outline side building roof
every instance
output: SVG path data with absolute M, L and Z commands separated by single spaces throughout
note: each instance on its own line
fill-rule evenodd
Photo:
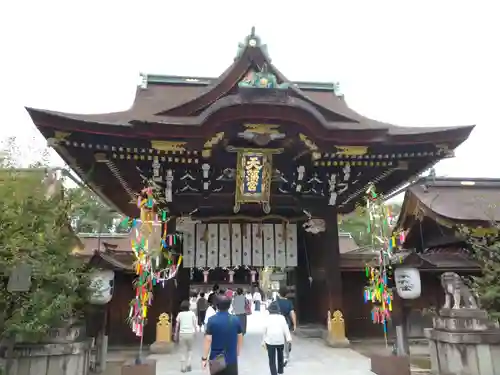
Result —
M 456 227 L 463 224 L 476 228 L 480 231 L 491 227 L 492 222 L 500 222 L 500 208 L 497 202 L 500 198 L 500 179 L 478 178 L 460 178 L 426 177 L 419 180 L 407 189 L 399 218 L 395 228 L 396 232 L 406 231 L 405 247 L 413 247 L 418 243 L 417 248 L 423 246 L 443 246 L 447 244 L 462 242 L 463 238 L 457 235 Z
M 436 215 L 442 218 L 460 222 L 481 222 L 500 221 L 500 179 L 478 178 L 425 177 L 419 180 L 407 189 L 397 227 L 404 227 L 409 217 L 415 215 L 417 207 L 425 215 Z

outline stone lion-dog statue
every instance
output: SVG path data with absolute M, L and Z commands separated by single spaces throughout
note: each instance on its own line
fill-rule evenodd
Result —
M 445 302 L 442 309 L 460 309 L 462 304 L 464 308 L 473 309 L 478 309 L 478 305 L 470 289 L 466 286 L 461 277 L 457 274 L 453 272 L 446 272 L 441 275 L 441 284 L 445 292 Z M 451 306 L 452 302 L 453 298 L 453 306 Z

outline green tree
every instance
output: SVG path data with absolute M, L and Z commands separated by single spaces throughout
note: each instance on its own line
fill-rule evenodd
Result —
M 472 236 L 473 230 L 468 228 L 463 228 L 464 235 L 465 234 L 473 256 L 477 260 L 481 267 L 481 276 L 472 276 L 470 284 L 478 298 L 481 306 L 489 313 L 492 318 L 500 319 L 500 228 L 497 223 L 492 223 L 493 233 L 482 237 Z
M 128 229 L 118 225 L 123 219 L 123 215 L 113 211 L 106 205 L 87 187 L 83 183 L 75 187 L 69 187 L 65 186 L 65 193 L 70 203 L 68 213 L 73 230 L 77 233 L 111 233 L 113 232 L 122 233 L 128 230 Z M 31 148 L 28 150 L 21 148 L 15 137 L 10 137 L 4 142 L 2 151 L 0 151 L 0 167 L 13 168 L 20 168 L 24 167 L 37 168 L 45 168 L 49 169 L 50 151 L 46 148 Z M 26 165 L 25 159 L 32 161 L 31 165 Z
M 3 313 L 1 321 L 1 335 L 5 338 L 20 337 L 24 341 L 37 341 L 43 338 L 51 328 L 64 326 L 70 319 L 80 317 L 87 297 L 89 281 L 87 268 L 70 254 L 76 242 L 76 238 L 69 224 L 69 202 L 54 179 L 47 185 L 46 168 L 37 168 L 21 170 L 7 167 L 0 171 L 0 271 L 5 277 L 20 265 L 28 265 L 31 270 L 31 285 L 28 292 L 10 293 L 7 289 L 7 283 L 0 284 L 0 309 Z M 10 161 L 3 160 L 3 165 L 9 165 Z
M 357 244 L 361 247 L 368 246 L 372 246 L 372 235 L 369 230 L 368 225 L 369 221 L 365 210 L 356 210 L 356 211 L 344 218 L 339 225 L 339 231 L 350 233 L 353 237 Z M 397 219 L 401 209 L 401 205 L 397 203 L 390 203 L 392 204 L 387 204 L 393 218 Z M 388 223 L 391 225 L 394 223 Z
M 107 206 L 91 191 L 86 186 L 66 189 L 67 195 L 70 202 L 70 214 L 72 226 L 76 233 L 121 233 L 129 231 L 118 224 L 123 220 L 123 216 L 112 210 Z

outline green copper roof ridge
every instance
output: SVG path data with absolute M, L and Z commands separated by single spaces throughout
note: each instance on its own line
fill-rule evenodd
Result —
M 173 84 L 198 85 L 207 85 L 217 80 L 219 78 L 192 76 L 171 75 L 157 74 L 147 74 L 141 73 L 141 75 L 147 78 L 147 83 L 156 84 Z M 302 89 L 317 90 L 334 91 L 337 84 L 332 82 L 299 81 L 292 81 L 290 82 Z

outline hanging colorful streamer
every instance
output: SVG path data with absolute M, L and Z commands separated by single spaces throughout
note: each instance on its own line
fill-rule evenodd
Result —
M 140 210 L 140 217 L 136 219 L 126 218 L 121 225 L 129 227 L 131 232 L 131 247 L 136 257 L 135 270 L 137 277 L 134 283 L 135 297 L 130 303 L 129 320 L 133 332 L 138 336 L 142 337 L 147 318 L 148 309 L 153 301 L 153 287 L 158 284 L 165 286 L 165 282 L 174 277 L 182 261 L 182 255 L 175 251 L 181 238 L 179 234 L 168 234 L 168 211 L 160 209 L 153 188 L 147 186 L 138 196 L 137 205 Z
M 375 264 L 366 266 L 365 272 L 368 280 L 368 284 L 363 291 L 365 303 L 371 303 L 373 306 L 371 313 L 372 322 L 375 324 L 383 324 L 384 336 L 387 337 L 387 326 L 388 322 L 391 318 L 393 299 L 393 295 L 389 283 L 392 271 L 391 263 L 394 258 L 394 253 L 401 244 L 401 240 L 392 235 L 392 227 L 394 220 L 390 212 L 390 208 L 385 205 L 376 192 L 373 185 L 367 191 L 366 203 L 367 223 L 367 230 L 371 236 L 373 249 L 378 252 Z

